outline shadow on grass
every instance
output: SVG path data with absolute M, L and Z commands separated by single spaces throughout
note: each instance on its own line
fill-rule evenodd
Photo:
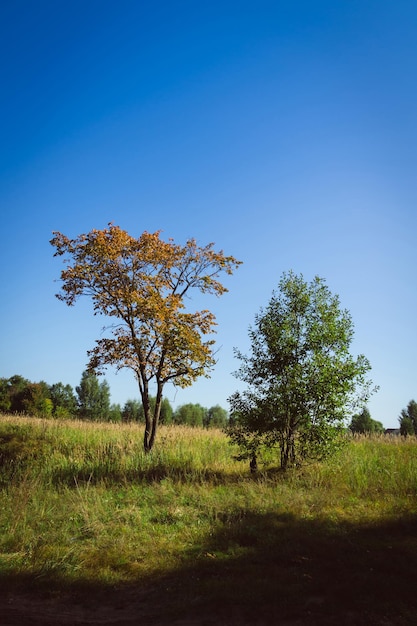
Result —
M 107 485 L 118 484 L 131 484 L 160 482 L 168 478 L 176 483 L 223 485 L 239 482 L 243 479 L 241 474 L 231 474 L 206 468 L 196 468 L 190 463 L 182 463 L 177 466 L 169 463 L 162 463 L 156 462 L 148 467 L 128 470 L 113 468 L 107 470 L 103 467 L 97 468 L 87 466 L 74 468 L 70 467 L 57 469 L 52 472 L 51 477 L 52 484 L 72 487 L 84 483 L 96 484 L 102 482 Z M 260 474 L 256 479 L 262 480 L 266 478 Z
M 415 623 L 417 607 L 415 576 L 417 569 L 417 516 L 408 516 L 385 524 L 359 525 L 321 520 L 302 520 L 289 515 L 242 514 L 219 523 L 218 530 L 203 544 L 194 547 L 184 554 L 182 567 L 163 575 L 150 577 L 115 589 L 82 581 L 72 585 L 56 576 L 11 576 L 0 578 L 5 615 L 3 624 L 71 624 L 75 625 L 98 624 L 128 625 L 141 624 L 264 625 L 392 625 L 403 626 Z M 28 604 L 25 592 L 35 589 L 32 602 Z

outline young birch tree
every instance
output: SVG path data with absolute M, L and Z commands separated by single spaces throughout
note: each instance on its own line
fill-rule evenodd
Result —
M 306 460 L 324 458 L 337 448 L 348 417 L 355 408 L 364 404 L 374 390 L 367 374 L 371 368 L 368 360 L 362 355 L 355 357 L 350 354 L 350 347 L 353 337 L 353 323 L 348 311 L 341 309 L 338 296 L 331 294 L 323 279 L 317 277 L 309 284 L 301 276 L 290 272 L 283 274 L 279 284 L 279 292 L 274 292 L 268 306 L 256 316 L 254 328 L 250 328 L 251 352 L 249 356 L 235 351 L 242 364 L 236 374 L 238 378 L 248 384 L 248 390 L 234 393 L 230 398 L 231 412 L 230 438 L 243 450 L 240 458 L 251 458 L 251 468 L 255 469 L 257 454 L 262 446 L 272 448 L 278 446 L 280 453 L 280 464 L 283 471 Z
M 92 231 L 72 239 L 56 231 L 51 241 L 56 250 L 54 256 L 63 256 L 66 267 L 61 273 L 62 288 L 57 297 L 71 307 L 82 294 L 92 298 L 95 313 L 113 319 L 113 324 L 109 326 L 110 336 L 98 339 L 94 348 L 88 352 L 90 370 L 99 372 L 109 365 L 132 370 L 137 380 L 145 416 L 144 450 L 149 453 L 154 444 L 160 415 L 164 385 L 170 381 L 182 388 L 188 386 L 199 376 L 207 374 L 214 365 L 213 340 L 205 337 L 214 331 L 215 317 L 209 310 L 187 311 L 184 300 L 193 289 L 205 294 L 221 295 L 228 290 L 217 279 L 222 272 L 231 275 L 240 263 L 235 258 L 213 250 L 213 243 L 200 248 L 194 239 L 189 239 L 184 246 L 175 244 L 171 238 L 166 242 L 160 239 L 160 230 L 153 233 L 144 232 L 139 238 L 135 238 L 111 222 L 106 229 Z M 150 388 L 153 383 L 156 388 L 156 401 L 152 408 Z

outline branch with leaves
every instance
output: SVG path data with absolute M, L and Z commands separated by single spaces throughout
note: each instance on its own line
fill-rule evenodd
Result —
M 63 257 L 65 266 L 61 273 L 62 288 L 56 297 L 71 307 L 82 294 L 92 298 L 94 314 L 114 318 L 114 324 L 107 326 L 111 336 L 97 340 L 94 348 L 88 352 L 90 369 L 99 372 L 109 365 L 131 369 L 137 379 L 145 414 L 144 450 L 150 451 L 154 443 L 159 419 L 164 385 L 170 381 L 183 388 L 191 385 L 196 378 L 209 372 L 214 365 L 213 348 L 214 341 L 206 337 L 214 332 L 215 317 L 209 310 L 187 311 L 184 299 L 193 290 L 218 296 L 228 291 L 218 279 L 221 273 L 229 275 L 241 264 L 235 258 L 213 250 L 213 242 L 201 248 L 192 238 L 182 246 L 160 238 L 161 230 L 154 233 L 145 232 L 136 239 L 111 222 L 106 229 L 92 231 L 72 239 L 59 232 L 54 232 L 51 242 L 57 256 Z M 152 410 L 150 401 L 149 386 L 155 382 L 157 402 Z

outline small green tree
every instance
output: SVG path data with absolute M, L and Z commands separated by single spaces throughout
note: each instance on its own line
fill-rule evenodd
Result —
M 167 397 L 163 398 L 161 405 L 160 420 L 161 424 L 167 425 L 172 424 L 173 420 L 173 414 L 174 412 L 172 407 Z M 156 403 L 156 398 L 155 396 L 154 402 Z
M 137 400 L 127 400 L 122 411 L 122 421 L 134 421 L 144 423 L 145 421 L 145 415 L 142 403 Z M 166 425 L 172 423 L 173 415 L 173 410 L 168 398 L 163 398 L 161 402 L 159 422 Z M 150 396 L 149 401 L 151 410 L 154 410 L 157 400 L 156 396 Z
M 373 419 L 372 418 L 369 411 L 367 407 L 364 407 L 360 413 L 355 414 L 352 418 L 349 428 L 352 433 L 365 434 L 369 433 L 382 434 L 384 433 L 384 427 L 382 423 Z
M 99 419 L 103 421 L 110 421 L 111 406 L 110 397 L 111 399 L 110 388 L 108 383 L 106 380 L 102 380 L 99 384 L 99 407 L 100 415 Z
M 57 418 L 66 418 L 75 417 L 77 413 L 77 400 L 73 390 L 72 386 L 68 384 L 64 385 L 61 381 L 50 386 L 49 390 L 51 399 L 53 404 L 53 416 Z
M 104 380 L 100 383 L 97 376 L 93 373 L 85 370 L 82 374 L 80 385 L 75 388 L 78 395 L 79 416 L 82 419 L 97 421 L 107 421 L 109 417 L 110 407 L 110 391 L 108 383 Z
M 21 400 L 23 411 L 27 414 L 42 417 L 48 417 L 52 416 L 53 404 L 50 398 L 49 389 L 48 385 L 43 381 L 36 383 L 28 383 L 21 395 Z
M 32 383 L 28 380 L 19 375 L 14 375 L 8 379 L 7 386 L 7 391 L 10 401 L 10 411 L 20 413 L 26 410 L 24 402 L 27 387 Z
M 108 415 L 108 421 L 109 421 L 113 423 L 118 423 L 122 421 L 122 412 L 121 407 L 120 405 L 116 403 L 117 404 L 111 404 L 110 407 Z
M 138 422 L 143 421 L 144 417 L 142 404 L 138 400 L 130 399 L 125 402 L 122 411 L 122 420 L 125 422 Z
M 202 427 L 204 423 L 206 413 L 206 409 L 199 404 L 188 403 L 178 407 L 174 413 L 173 420 L 174 418 L 174 423 L 192 426 L 198 426 Z
M 15 375 L 7 379 L 1 379 L 0 390 L 0 410 L 21 413 L 25 413 L 28 415 L 45 416 L 46 417 L 51 415 L 53 405 L 50 396 L 49 386 L 44 382 L 34 383 L 26 379 L 19 375 Z
M 400 425 L 400 434 L 405 437 L 415 434 L 413 420 L 409 417 L 406 416 L 401 418 Z
M 411 400 L 408 404 L 406 409 L 402 410 L 399 418 L 400 428 L 400 434 L 406 436 L 406 435 L 417 434 L 417 402 Z
M 204 426 L 208 427 L 219 428 L 225 428 L 227 424 L 228 420 L 228 412 L 223 408 L 219 405 L 214 405 L 207 410 L 204 422 Z
M 5 413 L 10 412 L 12 404 L 10 399 L 8 379 L 4 378 L 0 378 L 0 412 Z
M 255 317 L 255 327 L 250 329 L 251 354 L 247 356 L 236 350 L 241 366 L 235 375 L 250 386 L 244 393 L 236 392 L 229 400 L 231 407 L 231 425 L 228 431 L 231 440 L 239 445 L 242 451 L 241 458 L 251 458 L 252 467 L 256 467 L 256 457 L 262 446 L 280 448 L 280 467 L 284 470 L 308 459 L 321 459 L 331 454 L 339 444 L 349 412 L 369 398 L 371 382 L 365 379 L 371 365 L 363 355 L 354 358 L 349 352 L 353 334 L 353 324 L 349 313 L 341 309 L 338 297 L 331 294 L 323 279 L 317 277 L 309 284 L 299 275 L 290 272 L 283 274 L 279 284 L 279 293 L 274 292 L 268 306 Z

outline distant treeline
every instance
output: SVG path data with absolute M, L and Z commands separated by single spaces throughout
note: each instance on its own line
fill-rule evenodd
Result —
M 399 434 L 403 436 L 413 435 L 417 435 L 417 403 L 412 399 L 408 404 L 406 409 L 403 409 L 398 419 L 399 423 L 399 427 L 396 429 L 389 429 L 385 430 L 382 423 L 371 418 L 370 412 L 366 407 L 359 413 L 353 416 L 349 428 L 354 433 L 365 434 L 369 434 L 373 433 L 377 434 L 386 432 L 392 434 Z
M 96 374 L 84 371 L 80 383 L 74 390 L 71 385 L 60 382 L 50 385 L 45 382 L 32 382 L 19 375 L 15 375 L 9 378 L 0 378 L 0 413 L 15 413 L 60 419 L 80 419 L 94 421 L 121 422 L 144 422 L 144 413 L 141 401 L 136 399 L 128 399 L 123 406 L 110 402 L 110 387 L 106 380 L 99 380 Z M 225 427 L 228 422 L 228 412 L 218 405 L 206 408 L 198 404 L 188 403 L 173 409 L 168 399 L 164 398 L 162 402 L 160 421 L 164 424 L 179 424 L 208 427 Z M 151 403 L 155 403 L 155 398 L 151 398 Z

